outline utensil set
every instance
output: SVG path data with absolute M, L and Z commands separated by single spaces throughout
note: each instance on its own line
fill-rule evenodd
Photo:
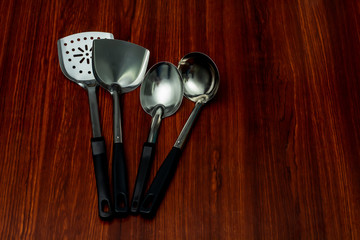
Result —
M 177 164 L 181 155 L 182 148 L 193 124 L 202 106 L 214 97 L 218 89 L 220 81 L 218 69 L 215 64 L 207 55 L 197 52 L 185 55 L 180 61 L 178 67 L 168 62 L 161 62 L 156 64 L 146 73 L 150 52 L 141 46 L 121 40 L 115 40 L 112 34 L 101 32 L 85 32 L 68 36 L 58 40 L 58 53 L 61 70 L 67 78 L 84 88 L 88 93 L 93 136 L 91 142 L 98 198 L 99 216 L 103 219 L 109 219 L 114 216 L 126 216 L 129 211 L 134 214 L 140 213 L 146 217 L 153 217 L 175 172 Z M 130 207 L 128 205 L 129 198 L 128 193 L 125 154 L 122 139 L 120 100 L 120 94 L 129 92 L 135 89 L 140 85 L 140 99 L 141 105 L 145 112 L 152 116 L 148 138 L 144 144 L 141 157 Z M 162 118 L 168 117 L 176 112 L 182 103 L 183 95 L 190 100 L 196 102 L 195 106 L 172 149 L 162 164 L 150 186 L 149 190 L 143 195 L 154 155 L 157 136 Z M 113 96 L 113 149 L 112 168 L 113 190 L 114 202 L 111 199 L 105 144 L 101 131 L 96 93 L 96 89 L 99 84 Z

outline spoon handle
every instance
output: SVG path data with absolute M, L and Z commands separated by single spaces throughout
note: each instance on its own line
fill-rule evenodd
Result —
M 148 191 L 145 196 L 140 208 L 139 212 L 145 216 L 152 217 L 154 216 L 159 205 L 166 191 L 175 172 L 182 150 L 181 150 L 190 131 L 204 103 L 203 101 L 198 101 L 195 106 L 191 113 L 180 134 L 173 147 L 159 169 Z
M 132 200 L 131 207 L 130 211 L 133 213 L 137 213 L 139 209 L 140 205 L 141 198 L 144 192 L 144 191 L 151 167 L 152 162 L 153 160 L 155 147 L 155 143 L 145 142 L 143 146 L 142 155 L 141 157 L 137 175 Z
M 195 106 L 192 111 L 184 126 L 177 139 L 174 145 L 174 147 L 178 147 L 176 148 L 182 149 L 183 145 L 184 145 L 188 135 L 189 135 L 191 129 L 194 124 L 196 119 L 199 114 L 201 109 L 205 102 L 199 101 L 197 102 L 196 102 Z
M 141 204 L 139 211 L 141 213 L 145 216 L 151 217 L 154 216 L 157 209 L 162 199 L 163 198 L 171 180 L 174 175 L 179 159 L 181 155 L 181 148 L 173 147 L 161 166 L 158 171 L 152 183 Z
M 103 137 L 97 137 L 91 139 L 92 152 L 95 174 L 97 189 L 98 196 L 98 200 L 99 216 L 103 219 L 109 219 L 112 215 L 112 208 L 111 204 L 110 191 L 108 173 L 107 160 L 106 153 L 105 142 Z
M 114 200 L 114 209 L 116 214 L 122 215 L 128 213 L 128 195 L 126 170 L 124 150 L 123 143 L 114 143 L 113 148 L 113 157 L 112 166 L 113 174 Z

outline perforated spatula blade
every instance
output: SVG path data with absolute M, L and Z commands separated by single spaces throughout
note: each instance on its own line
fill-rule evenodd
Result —
M 99 32 L 84 32 L 75 34 L 62 38 L 58 40 L 58 52 L 61 70 L 62 70 L 66 77 L 82 86 L 85 84 L 96 84 L 95 78 L 92 71 L 92 50 L 93 40 L 98 39 L 113 39 L 113 35 L 111 33 Z
M 96 88 L 98 85 L 92 71 L 92 50 L 93 40 L 98 39 L 113 39 L 113 35 L 111 33 L 99 32 L 85 32 L 75 34 L 59 39 L 57 43 L 60 66 L 62 71 L 67 78 L 76 83 L 88 91 L 92 127 L 93 137 L 91 140 L 92 151 L 95 173 L 98 197 L 99 216 L 104 219 L 111 217 L 113 213 L 111 201 L 108 173 L 106 151 L 104 138 L 102 137 L 98 110 L 98 106 L 96 94 Z

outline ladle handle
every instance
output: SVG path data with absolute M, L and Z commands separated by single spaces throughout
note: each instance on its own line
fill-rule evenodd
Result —
M 103 137 L 97 137 L 91 139 L 92 152 L 95 174 L 97 188 L 98 200 L 99 216 L 103 219 L 107 219 L 111 217 L 113 213 L 112 211 L 110 191 L 108 173 L 107 160 L 106 153 L 105 142 Z
M 113 148 L 113 159 L 112 164 L 113 176 L 114 198 L 114 209 L 116 214 L 121 215 L 125 215 L 128 211 L 128 194 L 126 170 L 124 150 L 123 143 L 114 143 Z
M 179 159 L 181 155 L 181 148 L 173 147 L 161 166 L 158 171 L 152 183 L 141 204 L 139 212 L 145 216 L 149 217 L 153 217 L 161 201 L 164 196 L 167 189 L 175 172 Z
M 130 211 L 133 213 L 137 213 L 140 206 L 140 204 L 141 198 L 144 192 L 151 167 L 152 162 L 153 160 L 155 147 L 155 143 L 144 142 L 143 148 L 139 166 L 135 184 L 135 186 L 132 199 Z

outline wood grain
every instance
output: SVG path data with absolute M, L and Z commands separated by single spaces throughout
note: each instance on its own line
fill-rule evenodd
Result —
M 1 76 L 0 99 L 0 150 L 2 157 L 0 164 L 0 239 L 360 239 L 360 2 L 355 0 L 313 0 L 295 1 L 237 0 L 217 1 L 210 0 L 168 1 L 72 1 L 17 0 L 0 2 L 0 72 Z M 115 38 L 130 41 L 148 48 L 151 52 L 149 67 L 159 61 L 169 61 L 176 64 L 184 54 L 193 51 L 204 52 L 213 58 L 219 68 L 221 79 L 220 89 L 215 99 L 204 108 L 189 138 L 175 176 L 155 218 L 151 220 L 133 216 L 104 223 L 98 217 L 96 188 L 90 147 L 91 129 L 86 91 L 66 79 L 60 71 L 55 42 L 60 38 L 81 31 L 111 31 Z M 143 142 L 146 140 L 151 118 L 141 109 L 138 89 L 121 97 L 122 119 L 130 193 L 134 184 Z M 172 146 L 195 104 L 185 99 L 177 114 L 164 120 L 160 129 L 151 179 Z M 101 88 L 98 95 L 103 134 L 106 140 L 109 160 L 112 152 L 112 98 Z

